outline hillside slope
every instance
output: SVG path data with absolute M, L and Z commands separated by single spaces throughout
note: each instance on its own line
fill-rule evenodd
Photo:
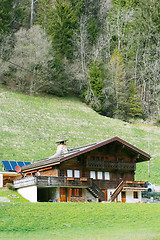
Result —
M 148 163 L 137 163 L 136 180 L 148 180 L 154 183 L 160 184 L 160 180 L 159 176 L 160 172 L 160 165 L 159 161 L 160 157 L 160 128 L 148 125 L 141 124 L 133 125 L 119 120 L 113 119 L 98 115 L 97 113 L 74 97 L 67 97 L 63 98 L 48 96 L 35 96 L 31 97 L 26 95 L 0 88 L 0 160 L 34 161 L 50 156 L 56 151 L 56 140 L 65 137 L 69 139 L 67 146 L 69 148 L 117 136 L 143 150 L 150 153 L 152 157 L 150 164 L 150 170 L 151 176 L 149 180 L 148 175 Z

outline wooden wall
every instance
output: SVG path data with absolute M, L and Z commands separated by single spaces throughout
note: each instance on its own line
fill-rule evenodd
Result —
M 56 176 L 57 178 L 58 174 L 58 169 L 56 168 L 55 168 L 48 170 L 44 171 L 40 171 L 40 175 L 43 176 Z

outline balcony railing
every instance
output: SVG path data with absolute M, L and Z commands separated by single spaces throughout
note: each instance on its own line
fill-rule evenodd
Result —
M 144 181 L 129 181 L 125 180 L 123 184 L 124 189 L 127 188 L 144 188 L 144 190 L 147 186 L 146 182 Z
M 125 162 L 110 162 L 98 160 L 99 161 L 91 160 L 87 160 L 86 165 L 87 168 L 101 169 L 112 170 L 134 170 L 132 171 L 136 170 L 136 165 L 135 163 Z
M 88 188 L 88 187 L 92 186 L 92 179 L 84 178 L 76 178 L 60 177 L 42 176 L 30 176 L 32 177 L 27 177 L 17 180 L 14 181 L 14 187 L 17 188 L 25 187 L 30 186 L 36 185 L 37 186 L 49 186 L 58 187 L 56 186 L 67 187 L 71 186 L 78 187 L 84 187 Z

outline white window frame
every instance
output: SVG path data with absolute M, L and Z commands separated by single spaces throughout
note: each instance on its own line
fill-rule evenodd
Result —
M 74 170 L 74 178 L 80 178 L 80 170 Z
M 103 172 L 102 171 L 98 171 L 97 174 L 97 179 L 102 180 L 103 180 Z
M 104 179 L 106 180 L 110 180 L 110 172 L 104 172 Z
M 73 177 L 73 171 L 68 169 L 67 170 L 67 177 Z
M 96 172 L 94 171 L 90 171 L 90 178 L 95 179 L 96 179 Z

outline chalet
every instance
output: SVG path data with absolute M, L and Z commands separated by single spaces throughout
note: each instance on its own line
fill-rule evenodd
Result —
M 146 181 L 134 181 L 134 177 L 136 168 L 136 163 L 138 163 L 150 160 L 150 155 L 123 140 L 118 137 L 114 137 L 106 140 L 70 149 L 67 149 L 65 141 L 60 141 L 58 145 L 57 151 L 54 155 L 47 158 L 22 167 L 21 173 L 23 177 L 14 181 L 14 186 L 22 196 L 32 202 L 42 201 L 63 202 L 81 202 L 110 201 L 134 203 L 141 201 L 141 192 L 146 189 Z

